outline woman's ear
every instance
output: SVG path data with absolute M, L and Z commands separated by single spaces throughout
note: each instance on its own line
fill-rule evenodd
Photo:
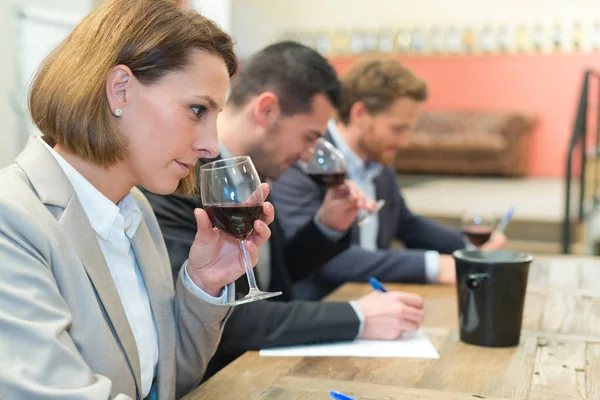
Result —
M 132 71 L 126 66 L 122 65 L 118 65 L 111 70 L 106 82 L 106 93 L 111 111 L 114 115 L 120 117 L 126 108 L 129 102 L 129 97 L 128 92 L 130 88 L 133 75 Z

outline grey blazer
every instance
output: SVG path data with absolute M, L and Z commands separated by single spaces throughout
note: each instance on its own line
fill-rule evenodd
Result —
M 14 164 L 0 171 L 0 398 L 4 400 L 17 399 L 135 399 L 140 397 L 140 367 L 135 340 L 117 291 L 94 233 L 71 184 L 56 161 L 38 140 L 32 138 Z M 156 381 L 159 399 L 171 400 L 183 396 L 200 382 L 208 362 L 217 347 L 224 323 L 230 312 L 230 307 L 209 304 L 184 285 L 180 274 L 175 290 L 166 248 L 155 217 L 146 199 L 137 189 L 132 189 L 133 194 L 142 212 L 143 220 L 131 242 L 148 292 L 159 339 L 159 358 Z

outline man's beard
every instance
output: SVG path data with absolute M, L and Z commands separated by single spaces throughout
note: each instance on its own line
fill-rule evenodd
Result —
M 387 159 L 385 156 L 385 149 L 381 146 L 379 141 L 374 138 L 374 128 L 370 127 L 358 140 L 358 146 L 361 153 L 365 155 L 368 161 L 372 161 L 381 164 L 385 165 L 389 164 L 392 160 Z
M 276 157 L 272 157 L 277 153 L 277 149 L 273 150 L 275 154 L 270 154 L 266 148 L 265 144 L 259 141 L 257 141 L 252 144 L 248 150 L 248 155 L 250 156 L 261 179 L 278 179 L 282 173 L 279 165 L 273 164 Z M 278 121 L 275 121 L 266 134 L 266 141 L 269 141 L 271 137 L 279 131 L 279 125 Z
M 280 168 L 272 163 L 273 157 L 262 147 L 260 143 L 256 143 L 248 150 L 248 154 L 251 158 L 261 179 L 277 179 L 281 174 Z

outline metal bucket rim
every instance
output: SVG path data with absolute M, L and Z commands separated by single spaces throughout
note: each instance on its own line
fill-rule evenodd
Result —
M 453 257 L 457 259 L 480 264 L 514 264 L 531 263 L 533 260 L 533 256 L 528 253 L 510 250 L 471 250 L 461 249 L 453 252 Z M 515 255 L 515 256 L 504 260 L 496 260 L 473 257 L 472 254 L 476 254 L 479 253 L 502 253 Z

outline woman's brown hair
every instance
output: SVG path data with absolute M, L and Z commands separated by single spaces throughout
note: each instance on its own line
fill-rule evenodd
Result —
M 71 152 L 90 162 L 103 166 L 109 166 L 123 159 L 126 154 L 126 148 L 121 135 L 114 124 L 106 95 L 106 80 L 111 70 L 118 65 L 127 65 L 140 82 L 147 85 L 155 84 L 169 72 L 184 70 L 189 64 L 192 51 L 198 49 L 222 57 L 227 66 L 230 76 L 234 74 L 238 66 L 231 38 L 214 23 L 194 11 L 178 8 L 172 0 L 107 0 L 83 19 L 66 39 L 49 55 L 40 68 L 32 84 L 29 96 L 29 107 L 33 120 L 51 145 L 59 144 Z M 189 193 L 194 189 L 196 180 L 194 173 L 181 181 L 178 189 L 179 193 Z

